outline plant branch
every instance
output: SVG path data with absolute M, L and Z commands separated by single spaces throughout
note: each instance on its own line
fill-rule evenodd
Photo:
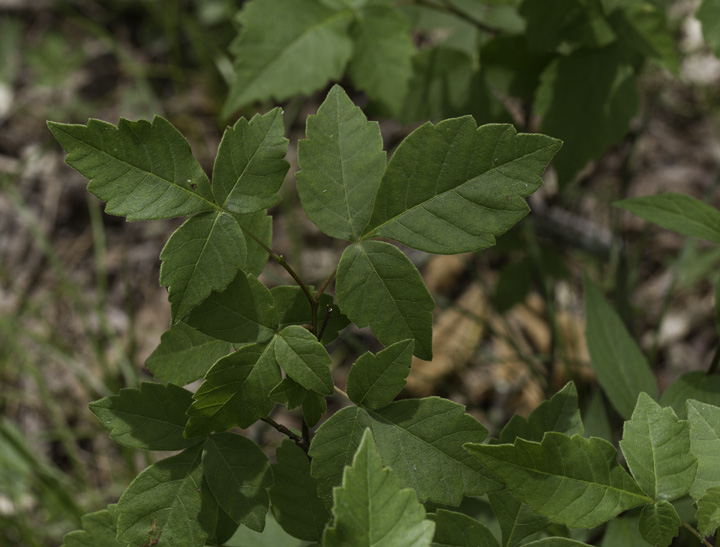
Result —
M 294 433 L 289 429 L 285 426 L 276 422 L 270 417 L 261 418 L 262 421 L 268 424 L 274 428 L 278 431 L 284 434 L 290 438 L 307 454 L 309 445 L 309 442 L 305 442 L 304 438 Z M 303 420 L 303 427 L 306 428 L 305 422 Z
M 315 296 L 315 300 L 319 302 L 320 299 L 322 295 L 325 291 L 336 275 L 337 273 L 337 266 L 323 284 L 318 291 Z
M 711 543 L 701 536 L 701 535 L 697 530 L 687 523 L 683 521 L 683 526 L 692 533 L 692 534 L 696 536 L 701 543 L 707 547 L 713 547 Z
M 470 16 L 470 15 L 454 6 L 450 0 L 443 0 L 442 5 L 439 5 L 429 0 L 415 0 L 415 4 L 419 5 L 454 15 L 473 25 L 480 30 L 495 35 L 500 34 L 501 30 L 491 26 Z
M 350 400 L 350 399 L 347 393 L 341 389 L 336 386 L 334 386 L 334 390 L 336 393 L 341 395 L 347 399 Z
M 321 341 L 322 337 L 324 333 L 330 318 L 333 311 L 332 307 L 328 305 L 327 307 L 326 305 L 326 314 L 317 336 L 318 341 Z

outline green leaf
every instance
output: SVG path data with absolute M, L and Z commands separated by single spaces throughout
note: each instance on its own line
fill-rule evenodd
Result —
M 328 8 L 313 0 L 256 0 L 244 4 L 238 19 L 243 28 L 240 37 L 230 47 L 235 57 L 234 68 L 235 75 L 222 116 L 227 117 L 234 111 L 259 99 L 266 100 L 271 98 L 279 102 L 298 94 L 308 95 L 325 86 L 329 80 L 339 80 L 352 52 L 352 42 L 349 36 L 348 27 L 352 18 L 352 12 L 348 9 L 337 11 Z
M 577 434 L 571 437 L 555 432 L 547 432 L 540 444 L 518 438 L 513 445 L 494 445 L 466 444 L 466 449 L 494 474 L 504 481 L 509 491 L 519 500 L 529 505 L 534 512 L 545 516 L 553 522 L 566 525 L 571 528 L 590 528 L 604 523 L 623 511 L 651 501 L 618 463 L 616 450 L 609 442 L 596 438 L 586 439 Z
M 301 170 L 296 174 L 297 188 L 306 214 L 322 231 L 333 237 L 356 241 L 369 221 L 376 192 L 385 169 L 386 159 L 378 122 L 368 122 L 361 110 L 355 106 L 340 86 L 335 85 L 331 90 L 316 114 L 307 117 L 307 138 L 298 142 L 298 163 Z
M 716 486 L 707 489 L 705 493 L 697 502 L 697 513 L 698 527 L 701 534 L 704 538 L 713 534 L 720 525 L 720 487 Z
M 464 514 L 440 509 L 437 513 L 428 515 L 428 519 L 435 523 L 435 530 L 431 547 L 498 547 L 497 541 L 489 529 L 472 518 Z
M 264 211 L 248 215 L 233 215 L 238 224 L 249 232 L 254 235 L 268 247 L 270 247 L 272 242 L 272 218 Z M 242 269 L 245 273 L 259 276 L 266 264 L 269 256 L 266 250 L 262 247 L 251 236 L 246 238 L 247 252 L 247 259 L 246 266 Z
M 610 442 L 614 442 L 613 429 L 609 420 L 608 415 L 601 390 L 595 390 L 590 401 L 585 408 L 583 415 L 584 433 L 584 437 L 598 437 L 606 440 Z
M 145 365 L 153 374 L 157 378 L 166 383 L 174 383 L 180 385 L 185 385 L 204 376 L 211 366 L 219 359 L 232 351 L 231 344 L 205 335 L 184 323 L 177 323 L 162 335 L 160 344 L 147 359 Z
M 231 215 L 220 212 L 210 212 L 191 217 L 172 234 L 161 252 L 160 284 L 168 288 L 172 320 L 176 322 L 183 318 L 194 307 L 203 301 L 211 292 L 224 290 L 235 277 L 238 271 L 244 267 L 247 259 L 247 249 L 244 235 L 239 225 Z
M 220 144 L 214 166 L 212 188 L 218 204 L 225 210 L 239 214 L 249 214 L 262 211 L 276 204 L 280 199 L 277 193 L 290 166 L 285 159 L 288 141 L 284 136 L 282 109 L 276 108 L 264 115 L 255 115 L 249 122 L 244 118 L 239 119 L 233 127 L 226 129 Z
M 204 447 L 202 463 L 204 477 L 213 495 L 221 507 L 233 520 L 259 532 L 264 529 L 265 517 L 269 508 L 269 498 L 267 490 L 273 483 L 273 477 L 268 459 L 261 449 L 250 440 L 237 434 L 223 433 L 210 436 Z
M 625 46 L 633 49 L 642 57 L 656 58 L 669 69 L 677 75 L 679 68 L 679 58 L 676 50 L 675 41 L 666 15 L 667 7 L 664 2 L 660 5 L 653 5 L 653 3 L 642 0 L 624 2 L 623 9 L 615 11 L 610 19 L 615 32 Z
M 631 419 L 625 422 L 620 446 L 631 472 L 641 488 L 654 500 L 673 500 L 685 494 L 693 484 L 697 470 L 697 460 L 690 453 L 690 431 L 687 421 L 679 420 L 671 408 L 663 408 L 645 393 L 641 393 Z
M 647 542 L 657 547 L 668 547 L 672 542 L 673 538 L 678 535 L 678 530 L 682 522 L 675 509 L 668 501 L 664 500 L 654 504 L 649 504 L 643 507 L 640 515 L 639 526 L 640 533 Z
M 348 66 L 348 73 L 356 89 L 366 92 L 371 99 L 381 102 L 393 113 L 397 114 L 401 111 L 412 73 L 412 60 L 415 50 L 410 34 L 409 20 L 394 6 L 373 4 L 365 7 L 360 11 L 350 30 L 353 41 L 353 54 Z
M 704 0 L 696 13 L 696 18 L 701 22 L 703 34 L 706 42 L 714 51 L 716 56 L 720 58 L 720 6 L 712 0 Z
M 577 391 L 574 382 L 569 382 L 549 400 L 543 402 L 531 412 L 527 419 L 515 414 L 499 435 L 502 444 L 510 444 L 518 437 L 532 441 L 541 442 L 545 431 L 555 431 L 571 436 L 575 434 L 583 434 L 584 429 L 578 406 L 578 400 Z
M 432 397 L 423 399 L 410 399 L 394 402 L 376 411 L 355 407 L 348 407 L 330 417 L 317 431 L 310 448 L 312 475 L 318 479 L 318 493 L 329 506 L 331 488 L 340 484 L 344 466 L 349 464 L 365 429 L 371 428 L 383 463 L 391 468 L 399 479 L 402 486 L 413 488 L 421 502 L 429 500 L 437 503 L 458 506 L 464 496 L 481 495 L 500 486 L 499 482 L 485 471 L 479 463 L 462 449 L 465 442 L 483 442 L 488 430 L 475 419 L 464 413 L 464 407 L 445 399 Z
M 378 241 L 367 241 L 347 246 L 338 265 L 336 291 L 338 301 L 343 311 L 359 327 L 369 326 L 381 342 L 387 346 L 399 341 L 411 338 L 415 340 L 414 355 L 429 361 L 432 357 L 432 312 L 434 302 L 417 269 L 403 253 L 393 245 Z
M 582 542 L 571 539 L 560 537 L 550 537 L 534 541 L 524 544 L 524 547 L 579 547 L 583 546 L 586 547 L 592 547 L 587 544 Z
M 347 391 L 351 401 L 359 405 L 372 409 L 382 408 L 391 402 L 405 385 L 412 361 L 412 354 L 414 346 L 414 340 L 404 340 L 394 344 L 374 355 L 368 352 L 360 356 L 350 369 L 347 379 Z
M 207 536 L 206 544 L 223 544 L 230 539 L 240 526 L 240 522 L 235 522 L 222 508 L 212 493 L 209 485 L 205 476 L 203 476 L 200 489 L 202 500 L 202 506 L 199 521 Z
M 600 544 L 601 547 L 616 547 L 622 545 L 637 547 L 650 545 L 641 537 L 639 530 L 639 517 L 636 511 L 622 515 L 614 519 L 608 523 L 602 542 Z
M 284 285 L 271 288 L 278 314 L 280 328 L 289 325 L 308 325 L 312 323 L 311 307 L 305 294 L 299 286 Z M 349 320 L 340 310 L 330 295 L 323 293 L 320 298 L 318 305 L 318 324 L 323 325 L 329 307 L 331 311 L 323 333 L 322 340 L 323 345 L 327 345 L 338 337 L 340 331 L 349 325 Z M 315 294 L 311 286 L 310 291 Z
M 536 96 L 534 110 L 543 117 L 541 128 L 543 132 L 561 139 L 565 142 L 563 149 L 553 161 L 562 185 L 566 183 L 589 161 L 599 158 L 609 146 L 619 143 L 628 131 L 630 121 L 637 112 L 639 99 L 636 79 L 633 68 L 625 59 L 626 52 L 616 44 L 600 49 L 590 49 L 580 48 L 565 56 L 560 56 L 544 70 Z
M 436 125 L 426 123 L 408 136 L 393 154 L 379 188 L 371 220 L 365 231 L 366 236 L 383 236 L 427 252 L 451 254 L 487 248 L 495 243 L 495 236 L 504 233 L 528 213 L 529 208 L 524 198 L 539 188 L 542 183 L 541 175 L 562 144 L 556 140 L 539 134 L 518 134 L 513 126 L 504 124 L 491 124 L 478 127 L 471 115 L 443 121 Z
M 286 533 L 276 521 L 270 512 L 266 520 L 266 526 L 262 534 L 256 532 L 244 527 L 240 527 L 232 538 L 224 544 L 228 547 L 308 547 L 308 543 L 293 537 Z
M 290 439 L 285 439 L 281 447 L 276 450 L 277 463 L 272 465 L 274 483 L 270 491 L 270 498 L 275 518 L 285 531 L 295 537 L 309 541 L 320 541 L 326 524 L 330 518 L 330 514 L 317 494 L 317 481 L 310 474 L 310 462 L 306 454 Z
M 687 403 L 687 414 L 690 427 L 691 454 L 698 460 L 698 467 L 695 481 L 690 491 L 692 498 L 697 501 L 711 488 L 720 486 L 720 448 L 720 407 L 714 406 L 689 399 Z
M 616 410 L 626 419 L 630 418 L 640 393 L 645 392 L 655 399 L 658 397 L 656 381 L 647 361 L 635 342 L 630 336 L 617 313 L 609 306 L 597 286 L 586 275 L 584 281 L 586 328 L 586 337 L 593 368 L 598 376 L 598 380 Z
M 312 390 L 324 395 L 332 395 L 334 391 L 334 386 L 330 370 L 331 358 L 322 344 L 305 328 L 296 325 L 292 325 L 285 328 L 280 332 L 275 344 L 275 356 L 277 361 L 288 376 L 307 389 Z
M 383 545 L 430 546 L 435 524 L 425 519 L 426 514 L 422 505 L 418 502 L 412 489 L 403 489 L 395 474 L 389 469 L 383 468 L 371 432 L 366 430 L 351 467 L 345 468 L 342 486 L 335 489 L 334 494 L 335 501 L 333 509 L 334 525 L 325 531 L 322 543 L 328 547 L 339 546 L 345 547 Z
M 199 522 L 202 501 L 200 489 L 202 479 L 201 456 L 202 445 L 198 445 L 172 457 L 164 459 L 148 467 L 135 478 L 119 499 L 117 508 L 118 518 L 118 541 L 128 544 L 141 545 L 151 539 L 158 539 L 176 547 L 202 547 L 207 536 Z
M 307 390 L 289 377 L 285 377 L 280 384 L 275 387 L 270 394 L 271 398 L 275 401 L 287 405 L 288 410 L 291 410 L 299 406 L 303 403 Z
M 222 292 L 214 292 L 192 310 L 185 320 L 191 326 L 211 337 L 234 343 L 266 342 L 274 336 L 279 322 L 271 293 L 256 277 L 240 271 L 233 281 Z
M 622 208 L 644 219 L 657 224 L 664 228 L 676 231 L 684 235 L 704 239 L 716 243 L 720 243 L 720 211 L 690 196 L 676 193 L 667 193 L 659 195 L 631 198 L 615 202 L 614 205 Z
M 177 217 L 216 209 L 213 203 L 209 180 L 193 156 L 189 145 L 182 135 L 165 119 L 157 116 L 151 122 L 141 120 L 134 122 L 121 118 L 117 127 L 99 120 L 91 119 L 86 126 L 48 122 L 49 129 L 68 153 L 66 162 L 90 180 L 88 190 L 107 204 L 106 213 L 124 216 L 129 220 L 145 220 Z
M 327 410 L 327 402 L 325 396 L 319 394 L 313 391 L 307 390 L 302 405 L 303 418 L 306 424 L 310 427 L 314 427 L 320 420 Z
M 537 514 L 531 510 L 529 506 L 517 500 L 506 489 L 489 493 L 488 497 L 502 533 L 502 547 L 515 547 L 521 544 L 524 539 L 533 534 L 541 531 L 550 526 L 550 522 L 544 517 Z
M 183 438 L 183 432 L 187 419 L 186 412 L 192 401 L 191 392 L 172 384 L 167 385 L 142 382 L 140 389 L 128 388 L 121 389 L 119 394 L 90 403 L 89 408 L 98 418 L 104 426 L 111 430 L 110 437 L 123 446 L 145 450 L 181 450 L 201 442 L 203 438 Z
M 720 378 L 716 375 L 709 375 L 702 371 L 695 371 L 682 375 L 669 386 L 663 394 L 660 400 L 660 405 L 671 407 L 680 419 L 687 419 L 686 401 L 691 399 L 716 406 L 720 406 Z
M 247 428 L 261 418 L 267 416 L 274 406 L 270 393 L 282 380 L 280 369 L 275 359 L 274 346 L 276 342 L 272 341 L 267 345 L 255 344 L 242 347 L 237 351 L 219 360 L 208 372 L 204 381 L 193 396 L 195 400 L 187 411 L 189 418 L 186 428 L 186 435 L 191 436 L 225 431 L 237 425 L 243 428 Z
M 113 504 L 107 507 L 107 509 L 92 513 L 88 513 L 82 517 L 82 530 L 77 530 L 69 533 L 64 536 L 64 540 L 63 547 L 96 547 L 101 545 L 105 547 L 126 547 L 125 543 L 116 542 L 117 515 L 116 510 L 117 505 Z

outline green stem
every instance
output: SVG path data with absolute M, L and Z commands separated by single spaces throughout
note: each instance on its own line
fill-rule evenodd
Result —
M 339 394 L 346 398 L 346 399 L 351 400 L 346 392 L 336 386 L 334 386 L 334 389 L 335 393 Z
M 337 266 L 326 280 L 318 291 L 315 296 L 315 300 L 319 302 L 320 299 L 322 295 L 335 277 L 337 273 Z
M 699 539 L 702 545 L 704 545 L 707 547 L 713 547 L 711 543 L 701 536 L 701 534 L 694 528 L 687 523 L 683 521 L 683 526 Z

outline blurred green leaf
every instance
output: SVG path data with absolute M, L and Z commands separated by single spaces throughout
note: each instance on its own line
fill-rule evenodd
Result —
M 704 538 L 713 534 L 720 525 L 720 486 L 716 486 L 707 489 L 704 495 L 697 500 L 697 513 L 698 527 L 701 534 Z
M 222 291 L 234 279 L 238 271 L 246 265 L 247 249 L 244 235 L 239 225 L 231 215 L 221 212 L 209 212 L 193 216 L 177 229 L 168 240 L 161 253 L 160 284 L 168 288 L 168 295 L 171 305 L 171 316 L 174 323 L 180 320 L 213 291 Z
M 697 475 L 690 491 L 692 497 L 696 502 L 704 495 L 708 489 L 720 486 L 720 442 L 720 407 L 692 400 L 686 402 L 688 419 L 690 426 L 690 435 L 691 453 L 698 461 Z
M 706 41 L 714 51 L 716 56 L 720 58 L 720 5 L 716 2 L 712 0 L 703 0 L 696 14 L 697 19 L 701 22 L 703 34 Z
M 274 340 L 267 344 L 254 344 L 245 346 L 221 359 L 208 371 L 204 381 L 193 396 L 195 400 L 187 411 L 189 418 L 186 428 L 186 435 L 191 436 L 225 431 L 236 425 L 247 428 L 261 418 L 267 416 L 274 406 L 270 393 L 283 379 L 275 357 Z
M 222 291 L 213 293 L 191 311 L 185 320 L 191 326 L 211 337 L 235 343 L 266 342 L 272 338 L 278 325 L 278 319 L 273 297 L 269 290 L 254 276 L 240 271 L 233 281 Z
M 201 457 L 202 445 L 197 445 L 175 456 L 161 460 L 149 466 L 136 477 L 119 499 L 117 507 L 118 519 L 118 533 L 117 540 L 126 544 L 142 545 L 152 539 L 160 539 L 176 547 L 203 547 L 207 535 L 199 522 L 202 504 L 200 489 L 202 478 Z
M 720 243 L 720 212 L 715 208 L 687 195 L 675 193 L 665 193 L 660 195 L 631 198 L 615 202 L 614 205 L 622 208 L 644 219 L 657 224 L 664 228 L 676 231 L 684 235 L 704 239 L 716 243 Z
M 642 547 L 649 545 L 641 536 L 639 530 L 639 515 L 634 511 L 620 516 L 610 521 L 607 526 L 600 547 L 616 547 L 621 545 L 625 546 Z
M 348 317 L 361 328 L 368 325 L 383 344 L 388 345 L 411 338 L 415 340 L 414 355 L 429 361 L 432 357 L 432 312 L 434 302 L 417 269 L 398 248 L 388 243 L 379 241 L 366 241 L 348 246 L 345 250 L 338 265 L 336 291 L 339 304 Z
M 671 408 L 662 408 L 645 393 L 641 393 L 631 419 L 625 422 L 623 430 L 623 438 L 619 444 L 631 472 L 641 488 L 654 500 L 673 500 L 685 494 L 693 484 L 697 470 L 697 460 L 690 453 L 690 433 L 687 421 L 679 420 Z M 667 509 L 657 508 L 661 512 Z
M 227 101 L 223 109 L 223 117 L 228 117 L 236 110 L 258 100 L 272 99 L 279 102 L 298 94 L 308 95 L 324 86 L 331 80 L 339 80 L 352 52 L 352 42 L 348 30 L 353 14 L 349 9 L 338 11 L 326 7 L 314 0 L 255 0 L 244 4 L 238 19 L 242 26 L 241 35 L 230 47 L 235 57 L 234 67 L 235 73 Z
M 162 335 L 160 344 L 147 359 L 145 365 L 153 374 L 157 378 L 166 383 L 174 383 L 180 385 L 185 385 L 204 376 L 209 369 L 217 360 L 231 352 L 232 348 L 230 343 L 207 336 L 184 323 L 177 323 Z
M 250 440 L 237 434 L 223 433 L 210 436 L 204 446 L 202 458 L 203 475 L 213 495 L 223 509 L 233 520 L 261 533 L 265 525 L 265 516 L 269 509 L 269 498 L 267 490 L 273 483 L 273 476 L 268 459 L 261 449 Z
M 464 407 L 445 399 L 432 397 L 421 399 L 409 399 L 394 402 L 377 411 L 354 407 L 348 407 L 336 413 L 320 426 L 311 444 L 310 450 L 312 475 L 318 479 L 318 493 L 329 508 L 332 488 L 340 484 L 344 467 L 350 463 L 365 429 L 371 428 L 382 461 L 386 463 L 398 477 L 402 486 L 414 488 L 419 499 L 424 502 L 428 500 L 447 505 L 459 505 L 463 496 L 481 495 L 500 486 L 499 482 L 486 472 L 478 462 L 463 450 L 462 445 L 467 442 L 483 442 L 488 430 L 475 419 L 464 413 Z M 442 480 L 438 481 L 437 472 L 442 471 Z
M 90 403 L 89 407 L 105 427 L 111 430 L 110 437 L 118 443 L 131 448 L 146 450 L 180 450 L 202 442 L 202 438 L 184 438 L 183 433 L 187 419 L 186 413 L 192 401 L 192 393 L 172 384 L 159 384 L 143 382 L 140 389 L 128 388 L 121 389 L 118 394 Z
M 534 541 L 523 545 L 526 547 L 590 547 L 588 544 L 568 538 L 558 537 L 550 537 Z
M 584 436 L 588 438 L 593 437 L 598 437 L 614 443 L 613 432 L 608 416 L 602 393 L 599 389 L 593 393 L 591 400 L 585 408 L 582 418 L 584 426 Z
M 686 401 L 691 399 L 716 406 L 720 406 L 720 378 L 716 375 L 709 375 L 702 371 L 696 371 L 684 374 L 674 381 L 666 390 L 659 401 L 662 406 L 668 406 L 672 408 L 680 419 L 687 419 L 687 414 Z
M 543 402 L 531 412 L 527 419 L 515 414 L 503 429 L 500 435 L 500 442 L 504 444 L 512 444 L 517 437 L 532 441 L 540 442 L 547 431 L 555 431 L 571 436 L 575 434 L 583 434 L 583 425 L 578 406 L 578 400 L 577 391 L 574 382 L 569 382 L 550 399 Z
M 516 97 L 531 104 L 539 83 L 540 74 L 552 59 L 552 55 L 540 53 L 529 46 L 524 35 L 505 35 L 501 34 L 484 45 L 481 51 L 481 62 L 490 83 L 499 90 L 511 96 Z
M 617 313 L 609 306 L 599 289 L 586 275 L 584 283 L 586 326 L 586 337 L 593 368 L 598 376 L 598 380 L 616 410 L 626 419 L 630 418 L 640 393 L 645 392 L 655 399 L 659 396 L 655 378 L 644 356 L 635 342 L 630 336 Z
M 307 216 L 324 232 L 333 237 L 356 241 L 369 221 L 376 193 L 386 165 L 386 156 L 378 122 L 368 122 L 364 114 L 349 98 L 341 87 L 336 85 L 330 91 L 316 114 L 307 117 L 307 138 L 298 142 L 298 163 L 301 169 L 296 175 L 298 193 Z
M 332 395 L 334 391 L 334 386 L 330 370 L 331 358 L 324 347 L 308 329 L 295 325 L 291 325 L 282 330 L 275 342 L 275 358 L 287 375 L 305 388 L 324 395 Z
M 284 136 L 283 118 L 282 109 L 276 108 L 264 115 L 255 115 L 249 122 L 244 118 L 239 119 L 233 127 L 226 129 L 219 147 L 213 170 L 212 190 L 220 207 L 230 212 L 240 214 L 249 214 L 263 211 L 280 201 L 280 197 L 276 193 L 282 184 L 289 167 L 288 162 L 284 159 L 287 151 L 288 141 Z
M 542 118 L 541 130 L 545 133 L 563 140 L 564 146 L 553 162 L 558 174 L 561 184 L 566 184 L 588 161 L 598 159 L 609 146 L 619 143 L 628 133 L 630 121 L 637 112 L 639 99 L 636 79 L 633 68 L 625 59 L 626 51 L 614 44 L 600 49 L 590 49 L 580 48 L 565 56 L 560 56 L 542 72 L 540 85 L 536 94 L 534 109 Z
M 415 48 L 411 38 L 409 22 L 405 15 L 392 5 L 371 4 L 362 8 L 352 25 L 350 30 L 353 41 L 353 54 L 348 65 L 348 73 L 356 89 L 366 92 L 371 99 L 381 102 L 394 114 L 399 113 L 408 90 L 408 86 L 412 73 L 412 58 L 415 53 Z
M 328 547 L 339 546 L 345 547 L 383 545 L 430 546 L 435 525 L 424 518 L 426 514 L 422 505 L 418 502 L 412 489 L 403 489 L 400 482 L 392 471 L 382 466 L 371 431 L 366 429 L 357 452 L 354 457 L 352 465 L 344 470 L 342 485 L 334 490 L 333 525 L 326 530 L 323 537 L 323 544 Z
M 86 126 L 47 122 L 55 137 L 68 153 L 66 162 L 90 180 L 88 190 L 107 204 L 106 211 L 110 214 L 126 216 L 128 220 L 145 220 L 177 217 L 215 209 L 209 179 L 193 156 L 189 145 L 183 136 L 164 118 L 157 116 L 150 122 L 142 120 L 134 122 L 121 119 L 117 127 L 99 120 L 91 119 Z
M 466 444 L 466 449 L 488 469 L 503 481 L 512 495 L 530 506 L 533 511 L 557 523 L 566 525 L 571 528 L 590 528 L 604 523 L 623 511 L 651 501 L 618 463 L 616 449 L 608 442 L 598 438 L 586 439 L 578 435 L 572 437 L 556 432 L 547 432 L 540 443 L 533 442 L 518 438 L 513 445 L 494 445 Z
M 668 547 L 672 542 L 673 538 L 678 535 L 678 530 L 682 522 L 675 509 L 668 501 L 663 500 L 657 503 L 649 504 L 643 507 L 640 515 L 639 528 L 641 536 L 649 543 L 657 547 Z
M 537 514 L 527 505 L 519 501 L 507 490 L 500 490 L 496 492 L 489 492 L 488 497 L 494 514 L 500 526 L 502 534 L 502 547 L 517 547 L 529 536 L 546 529 L 550 524 L 546 517 Z
M 440 509 L 434 514 L 428 515 L 428 519 L 435 523 L 435 530 L 432 543 L 432 547 L 498 547 L 498 542 L 489 529 L 469 516 L 461 513 Z
M 407 376 L 409 374 L 414 344 L 414 340 L 404 340 L 394 344 L 374 355 L 368 351 L 359 357 L 350 369 L 347 379 L 347 393 L 351 400 L 358 405 L 373 409 L 381 408 L 390 403 L 405 385 Z
M 111 504 L 107 509 L 92 513 L 88 513 L 82 517 L 82 524 L 83 530 L 79 530 L 68 533 L 64 537 L 63 547 L 99 547 L 97 546 L 110 547 L 117 546 L 125 547 L 127 544 L 116 541 L 117 523 L 116 504 Z
M 330 513 L 317 494 L 317 481 L 310 474 L 310 462 L 306 454 L 290 439 L 285 439 L 281 447 L 276 450 L 277 462 L 272 465 L 274 483 L 270 491 L 270 496 L 273 513 L 277 521 L 285 531 L 295 537 L 311 541 L 320 541 L 326 524 L 330 519 Z
M 428 123 L 415 130 L 400 145 L 391 158 L 379 188 L 372 216 L 364 235 L 387 237 L 426 252 L 452 254 L 482 249 L 495 244 L 495 236 L 504 233 L 528 213 L 530 209 L 524 199 L 542 185 L 541 175 L 562 143 L 543 135 L 518 134 L 512 125 L 492 124 L 478 127 L 471 116 L 442 121 L 435 126 Z

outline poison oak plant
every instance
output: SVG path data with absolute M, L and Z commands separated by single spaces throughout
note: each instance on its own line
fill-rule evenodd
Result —
M 135 221 L 188 216 L 163 248 L 160 283 L 168 289 L 173 324 L 146 365 L 162 383 L 146 383 L 89 405 L 117 443 L 140 450 L 179 451 L 141 471 L 114 505 L 84 518 L 83 529 L 66 535 L 66 547 L 97 545 L 196 547 L 229 544 L 237 530 L 264 531 L 270 510 L 288 545 L 295 538 L 328 546 L 572 546 L 590 539 L 589 529 L 627 523 L 651 545 L 668 546 L 682 524 L 702 536 L 713 534 L 720 520 L 720 410 L 706 395 L 720 398 L 716 376 L 684 377 L 658 403 L 654 379 L 644 358 L 596 287 L 586 280 L 589 345 L 595 368 L 612 404 L 627 420 L 620 446 L 629 471 L 618 462 L 618 450 L 605 439 L 585 437 L 574 383 L 570 383 L 526 418 L 514 417 L 496 439 L 460 405 L 440 397 L 394 400 L 405 384 L 412 356 L 432 360 L 432 299 L 417 269 L 389 239 L 426 252 L 451 254 L 484 249 L 529 212 L 524 199 L 541 185 L 541 175 L 562 143 L 541 134 L 518 134 L 510 124 L 477 125 L 469 115 L 419 127 L 401 143 L 387 164 L 379 128 L 336 85 L 307 124 L 306 139 L 299 143 L 297 185 L 305 213 L 323 232 L 348 243 L 336 268 L 319 289 L 309 286 L 273 248 L 268 214 L 288 169 L 281 109 L 239 121 L 223 135 L 210 181 L 193 158 L 188 143 L 166 120 L 70 125 L 50 122 L 50 129 L 68 153 L 67 162 L 90 179 L 89 190 L 107 203 L 107 211 Z M 361 355 L 349 370 L 346 394 L 334 385 L 326 346 L 350 322 L 369 327 L 386 349 Z M 262 419 L 288 436 L 271 461 L 256 443 L 230 429 L 247 427 Z M 466 498 L 486 496 L 501 535 L 457 509 Z M 285 267 L 297 284 L 269 289 L 257 278 L 269 257 Z M 292 431 L 268 417 L 277 403 L 302 410 L 302 431 Z M 326 398 L 338 394 L 349 403 L 314 429 L 326 412 Z M 698 509 L 683 523 L 673 503 L 690 495 Z M 194 394 L 180 386 L 204 379 Z M 337 303 L 326 291 L 334 282 Z

